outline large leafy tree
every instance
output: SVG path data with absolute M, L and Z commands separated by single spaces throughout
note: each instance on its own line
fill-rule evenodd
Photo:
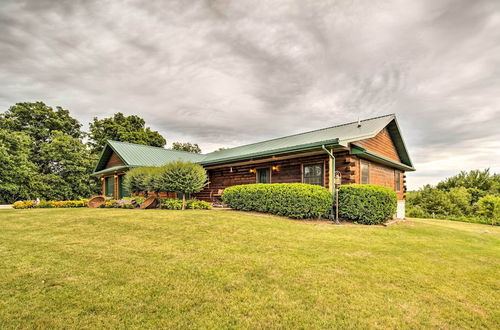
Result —
M 0 203 L 12 203 L 17 200 L 33 198 L 37 193 L 39 186 L 39 177 L 37 171 L 37 167 L 31 160 L 31 148 L 32 140 L 26 134 L 19 132 L 13 132 L 6 130 L 0 129 Z
M 63 200 L 76 199 L 88 197 L 98 190 L 96 179 L 89 177 L 95 162 L 94 157 L 91 157 L 91 151 L 78 139 L 58 131 L 54 131 L 52 138 L 48 143 L 43 144 L 40 151 L 42 163 L 43 182 L 42 187 L 42 194 L 45 199 L 56 200 Z
M 188 142 L 184 143 L 180 142 L 174 142 L 172 145 L 172 149 L 175 150 L 188 152 L 200 154 L 201 153 L 201 149 L 198 144 L 193 144 Z
M 98 184 L 90 175 L 95 158 L 91 156 L 90 151 L 82 140 L 85 135 L 81 130 L 81 124 L 75 119 L 70 116 L 69 111 L 57 106 L 55 109 L 40 102 L 33 103 L 17 103 L 4 113 L 0 115 L 0 128 L 12 134 L 22 134 L 28 137 L 30 141 L 23 152 L 29 155 L 29 159 L 35 167 L 34 176 L 39 183 L 32 189 L 29 195 L 21 198 L 63 199 L 73 199 L 90 196 Z
M 128 142 L 159 147 L 163 147 L 166 143 L 166 141 L 161 134 L 156 131 L 151 130 L 149 127 L 145 127 L 145 120 L 135 115 L 127 116 L 119 112 L 108 118 L 98 119 L 96 116 L 90 124 L 90 131 L 89 136 L 90 140 L 90 144 L 94 153 L 99 154 L 102 150 L 107 140 L 113 140 L 123 142 Z

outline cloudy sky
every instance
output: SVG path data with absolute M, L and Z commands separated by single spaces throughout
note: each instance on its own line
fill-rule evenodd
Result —
M 53 106 L 59 105 L 70 110 L 85 125 L 95 116 L 104 117 L 119 111 L 143 117 L 150 126 L 164 135 L 168 142 L 185 141 L 199 143 L 204 152 L 223 146 L 229 147 L 389 113 L 396 113 L 417 171 L 407 176 L 410 190 L 426 183 L 434 183 L 461 170 L 489 167 L 500 173 L 500 1 L 459 0 L 327 1 L 186 0 L 152 1 L 0 0 L 0 112 L 17 102 L 39 100 Z

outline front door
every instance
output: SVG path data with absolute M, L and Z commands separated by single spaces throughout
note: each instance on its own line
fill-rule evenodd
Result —
M 257 170 L 257 183 L 270 183 L 270 168 L 260 168 L 258 169 Z
M 106 197 L 110 197 L 114 198 L 114 178 L 113 176 L 109 176 L 105 178 L 105 193 Z

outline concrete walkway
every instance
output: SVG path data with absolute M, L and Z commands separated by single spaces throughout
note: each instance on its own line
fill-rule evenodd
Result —
M 9 209 L 13 207 L 10 205 L 0 205 L 0 209 Z

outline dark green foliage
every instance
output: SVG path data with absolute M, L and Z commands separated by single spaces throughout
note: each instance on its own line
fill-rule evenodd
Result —
M 40 196 L 49 200 L 66 200 L 77 199 L 92 196 L 96 190 L 96 182 L 95 178 L 89 177 L 95 162 L 95 158 L 91 156 L 89 149 L 78 139 L 58 131 L 53 131 L 51 141 L 42 144 L 40 149 L 41 171 L 44 175 L 41 176 L 42 184 L 40 187 Z
M 107 140 L 112 140 L 159 147 L 163 147 L 166 143 L 166 141 L 161 134 L 156 131 L 152 131 L 149 127 L 145 127 L 145 120 L 135 115 L 126 116 L 122 113 L 116 113 L 113 117 L 98 119 L 96 116 L 90 124 L 90 143 L 93 153 L 98 154 L 101 152 Z
M 478 208 L 478 213 L 486 219 L 489 219 L 491 224 L 496 225 L 500 224 L 500 196 L 490 195 L 486 195 L 488 196 L 483 197 L 479 200 L 477 204 Z
M 427 185 L 417 191 L 412 192 L 408 192 L 406 197 L 407 207 L 406 215 L 410 217 L 429 218 L 438 218 L 462 221 L 483 223 L 490 224 L 498 224 L 494 211 L 488 211 L 500 195 L 499 191 L 500 183 L 500 175 L 496 174 L 490 174 L 488 169 L 484 170 L 475 170 L 468 172 L 464 171 L 457 175 L 442 181 L 435 187 Z
M 304 219 L 319 218 L 326 215 L 332 206 L 332 195 L 326 188 L 314 185 L 295 183 L 293 184 L 254 184 L 233 186 L 225 189 L 222 196 L 223 202 L 232 208 L 237 210 L 262 212 L 299 219 Z
M 397 203 L 396 193 L 391 189 L 385 187 L 373 185 L 357 185 L 347 185 L 341 186 L 339 194 L 339 216 L 342 218 L 364 224 L 370 225 L 382 223 L 392 218 L 396 211 Z
M 12 148 L 9 152 L 11 156 L 5 159 L 7 163 L 15 158 L 23 165 L 19 170 L 10 166 L 6 174 L 11 177 L 9 184 L 9 193 L 2 194 L 4 202 L 11 202 L 19 198 L 38 198 L 52 200 L 76 199 L 89 196 L 100 190 L 96 179 L 89 177 L 96 159 L 90 153 L 82 139 L 86 134 L 80 130 L 81 124 L 69 115 L 69 111 L 58 107 L 55 110 L 41 102 L 33 103 L 19 103 L 13 106 L 0 116 L 0 128 L 4 133 L 0 135 L 10 135 L 9 142 L 5 143 L 5 150 Z M 24 181 L 28 172 L 32 174 L 28 181 Z M 12 144 L 14 136 L 18 138 L 18 142 Z M 5 175 L 1 172 L 0 177 Z M 25 157 L 29 157 L 27 162 Z
M 175 150 L 188 152 L 200 154 L 201 152 L 201 148 L 197 145 L 199 144 L 193 144 L 188 142 L 184 143 L 180 142 L 174 142 L 172 145 L 172 149 Z
M 50 141 L 52 137 L 52 132 L 57 131 L 61 132 L 74 138 L 80 139 L 84 137 L 84 133 L 81 130 L 81 124 L 75 119 L 70 116 L 69 111 L 57 106 L 55 111 L 52 107 L 46 105 L 42 102 L 23 102 L 12 106 L 4 113 L 0 115 L 0 128 L 5 129 L 10 131 L 23 132 L 32 138 L 35 145 L 39 146 L 41 144 Z
M 31 160 L 31 145 L 32 141 L 30 137 L 21 132 L 10 132 L 6 130 L 0 129 L 0 204 L 9 204 L 17 200 L 30 199 L 34 199 L 36 195 L 36 191 L 40 185 L 39 178 L 37 174 L 37 166 Z

